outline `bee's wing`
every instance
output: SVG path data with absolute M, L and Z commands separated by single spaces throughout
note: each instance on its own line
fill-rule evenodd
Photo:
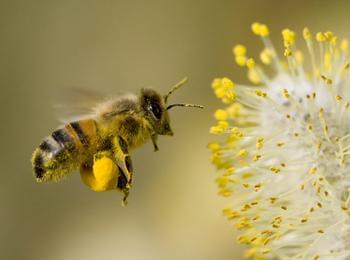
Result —
M 94 112 L 94 108 L 99 104 L 105 100 L 107 100 L 105 96 L 95 91 L 90 90 L 81 88 L 74 87 L 67 89 L 58 95 L 58 99 L 54 106 L 55 111 L 57 119 L 62 123 L 65 123 L 92 116 Z

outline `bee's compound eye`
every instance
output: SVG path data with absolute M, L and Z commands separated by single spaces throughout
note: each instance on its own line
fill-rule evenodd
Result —
M 152 102 L 150 105 L 150 109 L 155 118 L 159 120 L 160 119 L 162 115 L 162 111 L 160 105 L 158 103 Z

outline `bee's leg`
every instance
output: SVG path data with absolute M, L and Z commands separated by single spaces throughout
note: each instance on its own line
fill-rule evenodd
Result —
M 81 177 L 84 183 L 88 186 L 94 191 L 98 192 L 110 190 L 115 189 L 115 183 L 117 179 L 118 173 L 118 168 L 114 160 L 112 151 L 101 151 L 94 154 L 93 162 L 88 163 L 81 166 L 80 171 Z
M 115 160 L 117 161 L 119 173 L 117 183 L 117 188 L 121 190 L 124 194 L 123 202 L 123 206 L 127 204 L 127 200 L 132 185 L 133 175 L 133 170 L 132 163 L 127 142 L 125 141 L 123 137 L 119 136 L 116 136 L 113 140 L 113 145 Z
M 158 151 L 159 149 L 156 142 L 157 142 L 157 139 L 158 135 L 157 134 L 153 134 L 152 133 L 151 138 L 154 148 L 154 152 Z

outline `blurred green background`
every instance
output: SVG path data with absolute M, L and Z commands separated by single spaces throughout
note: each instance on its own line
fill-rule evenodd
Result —
M 91 0 L 33 1 L 3 0 L 0 4 L 0 65 L 1 161 L 0 259 L 161 259 L 241 259 L 242 248 L 235 244 L 235 231 L 221 215 L 221 209 L 226 202 L 216 195 L 215 171 L 209 162 L 209 154 L 205 145 L 212 138 L 207 131 L 213 122 L 212 113 L 220 104 L 211 93 L 210 84 L 213 77 L 227 75 L 238 81 L 244 81 L 245 72 L 233 64 L 231 46 L 237 43 L 246 44 L 253 55 L 263 46 L 250 30 L 250 23 L 257 21 L 269 24 L 276 47 L 281 48 L 280 30 L 285 27 L 301 31 L 305 24 L 313 31 L 330 30 L 348 37 L 350 1 L 220 1 L 214 0 L 192 1 L 185 0 L 169 1 L 103 1 Z M 40 185 L 34 182 L 30 161 L 31 154 L 42 138 L 54 130 L 57 124 L 52 106 L 56 94 L 71 86 L 78 86 L 109 94 L 124 92 L 138 92 L 140 88 L 151 86 L 164 93 L 183 76 L 189 76 L 189 84 L 171 97 L 172 101 L 199 103 L 207 106 L 204 111 L 180 109 L 171 111 L 172 125 L 175 134 L 173 138 L 161 137 L 159 141 L 160 151 L 154 154 L 152 144 L 147 144 L 133 154 L 135 180 L 128 207 L 120 207 L 122 195 L 114 192 L 93 193 L 81 183 L 79 175 L 75 174 L 63 182 Z

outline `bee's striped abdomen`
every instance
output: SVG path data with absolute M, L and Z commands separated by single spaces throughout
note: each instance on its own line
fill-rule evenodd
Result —
M 34 152 L 32 162 L 35 175 L 37 181 L 42 182 L 53 180 L 59 180 L 61 179 L 70 172 L 78 168 L 82 159 L 82 156 L 96 134 L 96 128 L 94 120 L 83 120 L 81 121 L 73 122 L 66 125 L 66 126 L 55 131 L 49 136 L 45 138 L 39 146 Z

